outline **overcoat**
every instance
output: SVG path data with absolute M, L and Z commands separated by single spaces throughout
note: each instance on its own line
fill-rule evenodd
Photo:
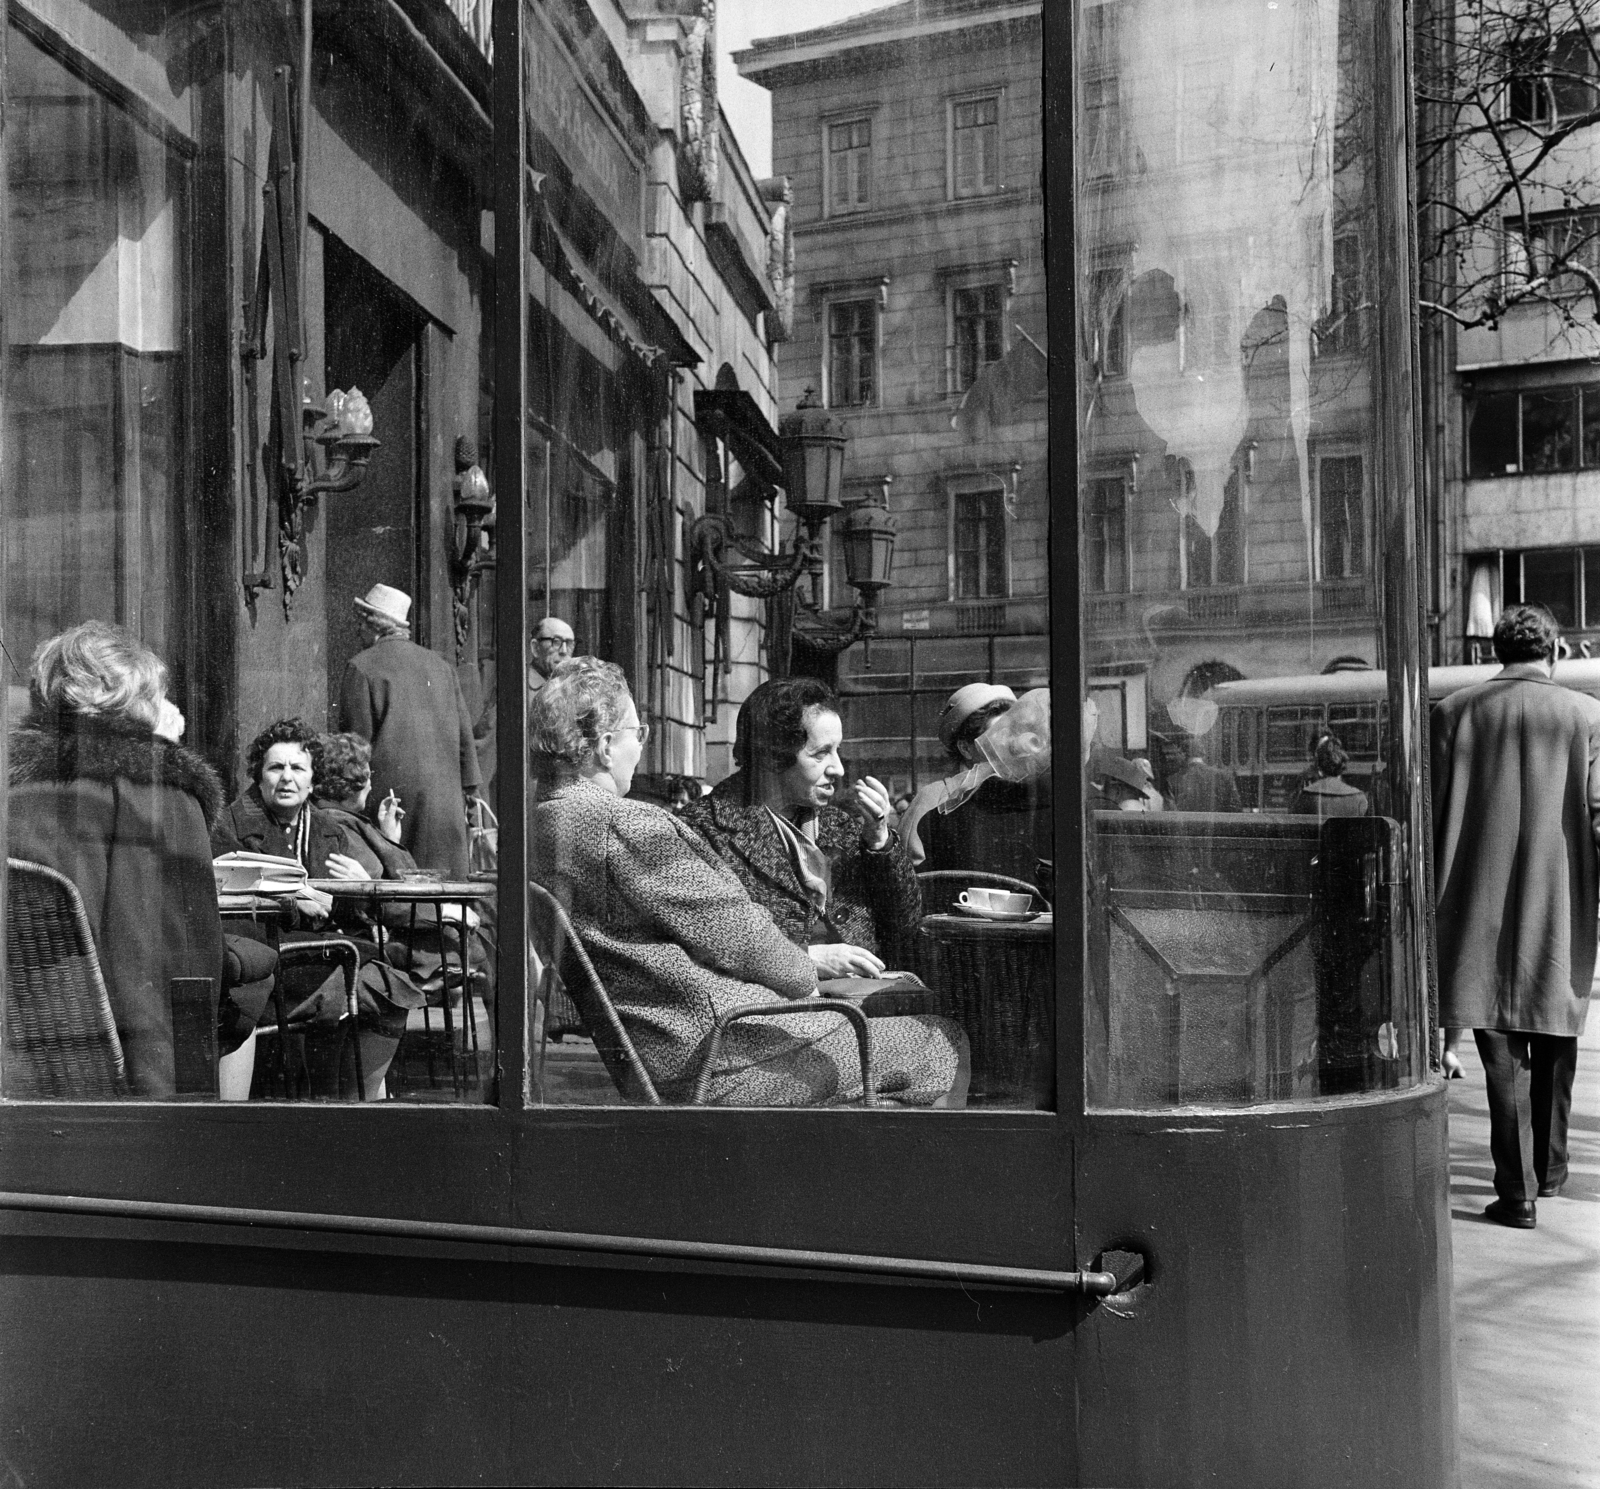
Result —
M 680 818 L 653 804 L 627 800 L 587 780 L 557 784 L 531 813 L 531 855 L 537 877 L 566 908 L 636 1050 L 665 1101 L 682 1101 L 689 1095 L 716 1017 L 741 1006 L 807 998 L 818 986 L 813 963 L 745 892 L 738 878 Z M 709 1092 L 711 1101 L 755 1105 L 808 1105 L 846 1098 L 861 1088 L 853 1034 L 841 1018 L 818 1004 L 818 1012 L 740 1022 L 729 1029 Z M 951 1088 L 965 1043 L 959 1029 L 938 1017 L 873 1019 L 872 1041 L 879 1091 L 909 1104 L 927 1104 Z
M 53 868 L 72 881 L 82 898 L 104 977 L 133 1096 L 151 1098 L 170 1096 L 176 1088 L 169 984 L 176 978 L 205 977 L 222 987 L 225 951 L 207 830 L 221 803 L 221 786 L 211 768 L 195 754 L 131 720 L 61 714 L 30 719 L 10 737 L 8 853 Z
M 798 946 L 836 940 L 864 948 L 896 966 L 908 966 L 916 952 L 916 938 L 922 913 L 921 891 L 909 856 L 895 832 L 882 852 L 870 852 L 862 845 L 860 821 L 848 811 L 829 805 L 818 810 L 817 846 L 829 863 L 832 885 L 827 917 L 820 916 L 800 880 L 778 830 L 765 805 L 746 805 L 741 775 L 735 774 L 683 810 L 680 818 L 698 831 L 741 880 L 751 899 L 768 911 L 780 930 Z
M 1450 695 L 1434 708 L 1432 718 L 1432 775 L 1441 1025 L 1448 1028 L 1501 1029 L 1570 1036 L 1582 1033 L 1596 957 L 1597 855 L 1591 813 L 1600 809 L 1600 702 L 1544 678 L 1534 666 L 1512 665 L 1485 682 Z
M 463 792 L 477 789 L 482 782 L 473 728 L 454 668 L 441 656 L 400 636 L 389 636 L 357 654 L 347 665 L 340 691 L 340 728 L 363 736 L 371 742 L 372 801 L 381 801 L 392 788 L 400 798 L 406 814 L 402 821 L 402 844 L 422 866 L 455 879 L 465 878 L 468 868 L 468 840 Z

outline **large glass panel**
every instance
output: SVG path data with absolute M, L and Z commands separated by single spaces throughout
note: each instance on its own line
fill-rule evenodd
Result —
M 481 1102 L 494 1094 L 495 908 L 492 629 L 481 589 L 492 557 L 493 500 L 482 451 L 494 395 L 485 377 L 483 161 L 491 152 L 487 116 L 418 36 L 375 51 L 360 23 L 316 7 L 312 39 L 280 4 L 104 6 L 33 0 L 10 8 L 5 58 L 4 489 L 8 758 L 5 991 L 0 1087 L 8 1098 Z M 584 484 L 567 475 L 561 496 L 587 513 L 607 465 L 586 433 Z M 480 44 L 442 7 L 462 49 Z
M 1087 1091 L 1092 1106 L 1126 1108 L 1303 1101 L 1414 1084 L 1427 1072 L 1427 1047 L 1416 919 L 1407 896 L 1416 872 L 1419 702 L 1389 657 L 1406 656 L 1416 605 L 1406 549 L 1412 525 L 1405 350 L 1409 312 L 1402 180 L 1387 173 L 1407 104 L 1390 83 L 1402 43 L 1398 13 L 1378 0 L 1080 0 L 1078 74 L 1093 81 L 1092 110 L 1115 80 L 1120 148 L 1107 152 L 1098 116 L 1083 127 L 1078 179 L 1084 690 L 1090 717 L 1082 769 L 1088 809 Z M 1470 437 L 1475 472 L 1517 467 L 1515 405 L 1481 398 Z M 1119 516 L 1132 605 L 1110 605 L 1112 510 Z M 1126 355 L 1103 355 L 1110 296 L 1126 296 Z M 1538 458 L 1571 464 L 1572 400 L 1566 401 L 1563 450 Z M 1383 707 L 1406 712 L 1405 730 L 1383 730 Z M 1114 503 L 1107 471 L 1131 472 Z
M 863 1033 L 877 1099 L 884 1106 L 1049 1108 L 1053 1103 L 1048 557 L 1041 115 L 1042 33 L 1038 7 L 954 6 L 931 28 L 821 0 L 744 9 L 738 69 L 711 102 L 699 92 L 704 51 L 653 80 L 643 99 L 688 97 L 710 129 L 684 131 L 675 103 L 637 151 L 591 104 L 606 97 L 602 32 L 574 41 L 555 6 L 527 5 L 530 164 L 547 178 L 531 204 L 527 618 L 537 628 L 548 613 L 574 634 L 575 660 L 549 668 L 535 656 L 530 833 L 535 994 L 526 1082 L 534 1104 L 856 1105 L 864 1100 Z M 1108 495 L 1102 530 L 1107 588 L 1125 589 L 1119 509 Z M 565 139 L 603 154 L 608 189 L 563 166 Z M 655 298 L 642 312 L 628 263 L 638 261 Z M 728 46 L 685 12 L 695 46 Z M 610 619 L 585 619 L 583 595 Z

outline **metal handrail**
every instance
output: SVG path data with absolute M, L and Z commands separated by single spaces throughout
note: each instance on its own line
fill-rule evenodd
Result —
M 181 1223 L 239 1226 L 547 1249 L 845 1273 L 1108 1297 L 1117 1290 L 1117 1278 L 1110 1272 L 1048 1270 L 803 1249 L 529 1229 L 517 1227 L 22 1192 L 0 1190 L 0 1209 Z

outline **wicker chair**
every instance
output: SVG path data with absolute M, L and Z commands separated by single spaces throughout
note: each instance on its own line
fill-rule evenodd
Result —
M 85 910 L 76 886 L 65 876 L 44 865 L 8 857 L 3 1091 L 10 1098 L 107 1099 L 129 1095 L 124 1056 Z
M 618 1014 L 577 932 L 558 900 L 540 885 L 529 882 L 532 941 L 542 966 L 535 993 L 536 1027 L 548 1018 L 549 997 L 558 990 L 570 997 L 620 1094 L 631 1103 L 664 1105 Z M 866 1016 L 853 1004 L 782 1001 L 742 1007 L 717 1017 L 689 1100 L 692 1105 L 705 1105 L 711 1077 L 728 1027 L 744 1019 L 826 1011 L 841 1014 L 855 1029 L 862 1071 L 864 1106 L 877 1106 Z M 542 1074 L 543 1036 L 536 1054 L 536 1073 Z

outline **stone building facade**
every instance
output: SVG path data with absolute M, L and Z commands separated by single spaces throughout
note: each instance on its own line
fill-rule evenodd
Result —
M 845 501 L 887 505 L 897 524 L 892 587 L 882 598 L 878 636 L 833 658 L 796 642 L 794 662 L 836 680 L 845 697 L 848 748 L 899 791 L 943 772 L 932 720 L 953 686 L 981 678 L 1023 689 L 1044 683 L 1047 666 L 1047 434 L 1042 369 L 1046 344 L 1041 127 L 1042 46 L 1039 3 L 921 0 L 876 10 L 825 28 L 759 40 L 736 58 L 742 74 L 772 93 L 774 171 L 792 182 L 796 271 L 794 333 L 779 351 L 783 406 L 791 408 L 809 386 L 848 423 Z M 840 621 L 852 603 L 835 538 L 826 599 Z M 1019 369 L 1013 397 L 987 398 L 984 370 L 1000 363 Z

